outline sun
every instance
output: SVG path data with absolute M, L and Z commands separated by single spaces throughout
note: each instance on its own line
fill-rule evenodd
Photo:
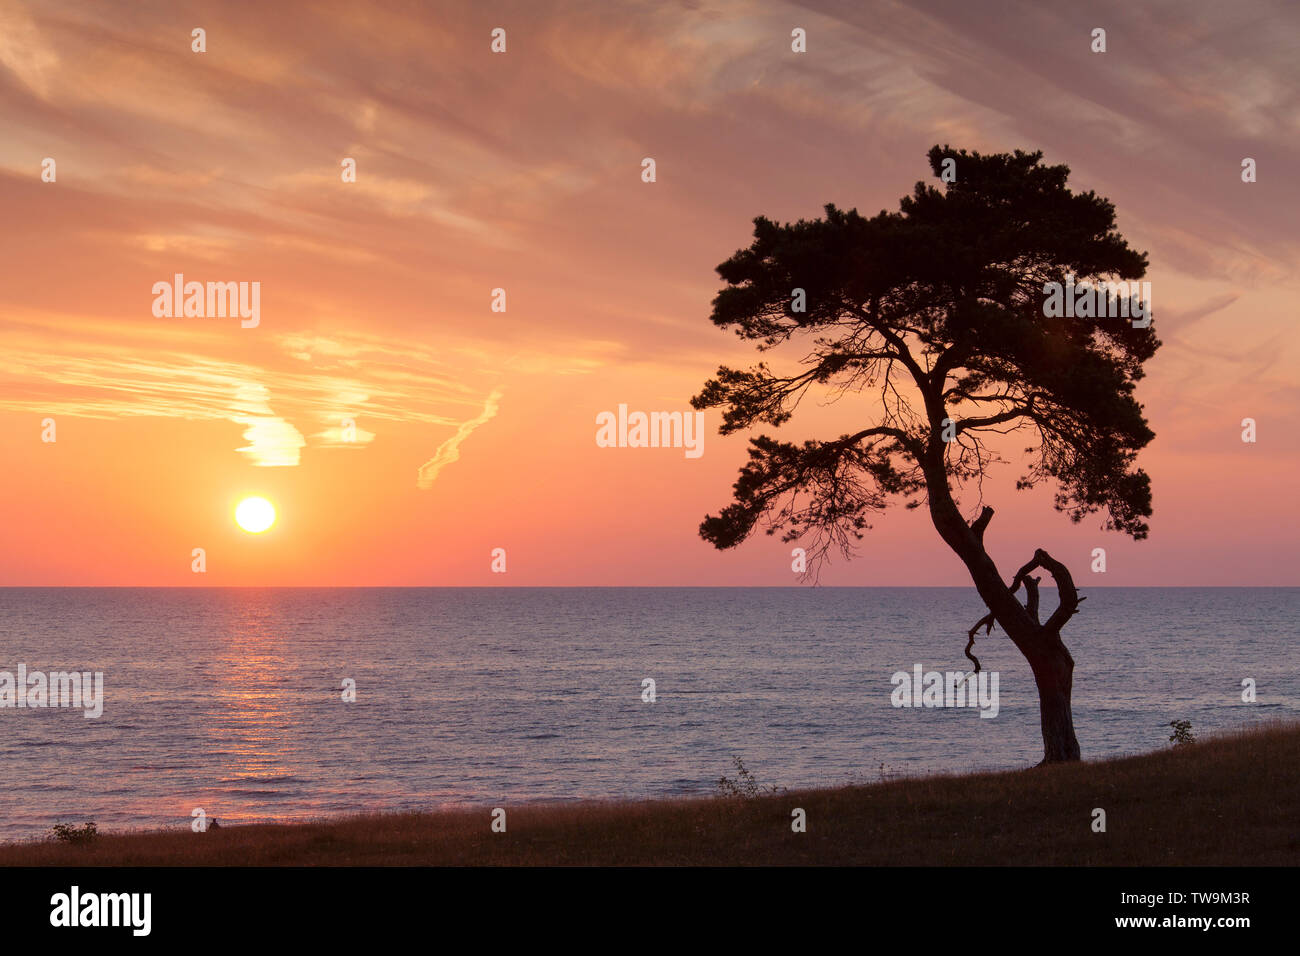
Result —
M 276 519 L 276 512 L 274 507 L 267 499 L 260 497 L 249 497 L 240 501 L 235 510 L 235 520 L 242 529 L 250 533 L 260 533 L 269 529 Z

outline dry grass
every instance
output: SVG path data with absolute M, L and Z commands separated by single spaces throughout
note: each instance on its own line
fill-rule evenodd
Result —
M 1294 865 L 1300 862 L 1300 725 L 1288 724 L 1213 737 L 1196 744 L 1129 758 L 1004 773 L 903 780 L 872 785 L 786 793 L 754 799 L 714 799 L 508 807 L 508 833 L 490 833 L 489 809 L 354 817 L 319 823 L 228 827 L 201 835 L 186 831 L 103 836 L 86 847 L 46 842 L 0 846 L 0 865 L 222 866 L 227 865 L 840 865 Z M 808 833 L 793 834 L 790 824 L 792 807 L 807 810 Z M 1106 809 L 1107 833 L 1091 831 L 1092 809 Z

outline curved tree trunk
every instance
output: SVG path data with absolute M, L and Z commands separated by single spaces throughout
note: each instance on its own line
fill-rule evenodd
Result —
M 1040 648 L 1026 655 L 1036 680 L 1040 703 L 1040 719 L 1044 748 L 1043 764 L 1080 760 L 1080 750 L 1073 726 L 1071 702 L 1072 678 L 1074 661 L 1058 636 L 1044 630 L 1039 641 Z
M 1044 748 L 1042 764 L 1081 760 L 1080 748 L 1073 727 L 1071 697 L 1074 661 L 1060 638 L 1061 628 L 1077 610 L 1081 600 L 1068 569 L 1040 548 L 1009 584 L 1005 583 L 982 541 L 994 511 L 987 506 L 971 525 L 962 518 L 934 457 L 927 472 L 931 518 L 937 530 L 966 566 L 979 593 L 990 613 L 970 630 L 971 639 L 982 626 L 991 631 L 994 622 L 999 623 L 1029 663 L 1035 677 L 1040 701 L 1040 719 Z M 1059 595 L 1059 605 L 1044 624 L 1039 617 L 1038 579 L 1030 574 L 1041 567 L 1053 576 Z M 1026 602 L 1022 605 L 1015 595 L 1022 585 L 1026 591 Z

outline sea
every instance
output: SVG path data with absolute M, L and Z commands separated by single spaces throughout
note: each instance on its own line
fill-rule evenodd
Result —
M 927 775 L 1030 767 L 1042 757 L 1036 691 L 1028 666 L 1002 632 L 978 636 L 974 651 L 987 675 L 997 674 L 998 708 L 899 706 L 897 673 L 970 671 L 965 635 L 985 610 L 969 588 L 698 588 L 0 588 L 0 673 L 78 671 L 103 674 L 102 714 L 88 719 L 84 707 L 0 707 L 0 843 L 41 838 L 56 823 L 95 822 L 101 832 L 189 828 L 198 811 L 225 824 L 304 820 L 358 813 L 562 801 L 700 796 L 717 792 L 721 778 L 739 780 L 738 760 L 758 786 L 800 789 Z M 1076 662 L 1073 703 L 1077 734 L 1086 760 L 1170 748 L 1171 721 L 1188 720 L 1195 736 L 1300 715 L 1300 588 L 1087 588 L 1087 600 L 1063 634 Z M 1043 590 L 1044 609 L 1055 607 L 1055 591 Z

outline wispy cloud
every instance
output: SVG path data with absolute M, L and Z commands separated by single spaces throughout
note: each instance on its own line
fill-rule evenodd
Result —
M 316 447 L 364 447 L 374 439 L 376 422 L 458 426 L 462 407 L 477 402 L 471 389 L 452 380 L 447 363 L 409 343 L 339 333 L 329 338 L 298 334 L 279 337 L 262 362 L 236 361 L 179 349 L 164 336 L 151 345 L 124 331 L 113 341 L 50 341 L 16 327 L 0 328 L 0 410 L 101 419 L 149 417 L 194 420 L 224 420 L 243 426 L 244 446 L 233 449 L 259 467 L 296 466 L 309 443 L 295 421 L 317 427 L 310 444 Z M 345 439 L 340 428 L 346 418 L 356 426 Z
M 0 0 L 0 66 L 12 73 L 22 84 L 42 98 L 48 97 L 50 90 L 50 77 L 59 67 L 59 57 L 45 42 L 33 20 L 16 0 Z
M 486 399 L 482 412 L 474 418 L 460 424 L 455 434 L 440 445 L 432 458 L 418 468 L 417 485 L 422 490 L 429 489 L 443 467 L 460 459 L 459 446 L 474 430 L 494 417 L 497 413 L 502 392 L 495 390 Z
M 269 391 L 263 384 L 245 383 L 237 389 L 236 406 L 245 413 L 232 415 L 233 420 L 247 426 L 242 436 L 250 444 L 236 450 L 248 457 L 254 465 L 265 467 L 294 466 L 299 465 L 300 451 L 306 444 L 301 433 L 291 424 L 275 414 L 268 403 Z

